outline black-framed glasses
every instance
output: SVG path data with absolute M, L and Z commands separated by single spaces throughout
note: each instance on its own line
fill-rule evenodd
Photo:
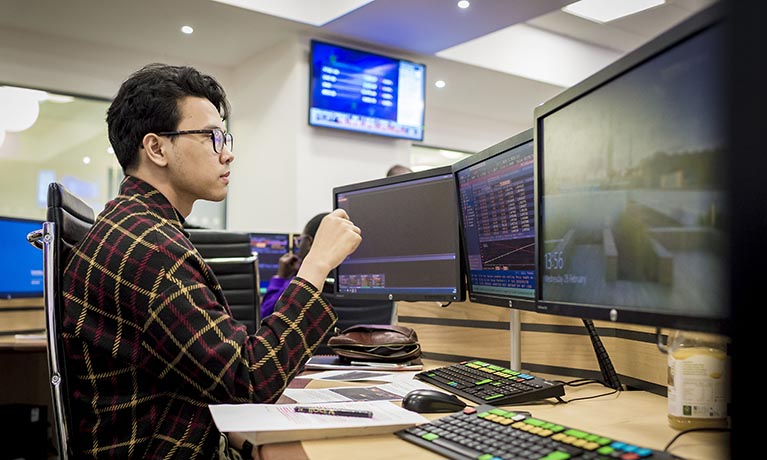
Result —
M 225 144 L 231 153 L 233 150 L 233 135 L 218 128 L 214 128 L 212 129 L 186 130 L 165 132 L 155 133 L 160 136 L 171 136 L 191 134 L 210 134 L 214 150 L 217 154 L 221 154 Z

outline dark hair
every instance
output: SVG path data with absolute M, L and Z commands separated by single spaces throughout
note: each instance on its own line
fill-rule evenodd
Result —
M 389 177 L 402 174 L 413 172 L 410 168 L 400 164 L 395 164 L 388 170 L 386 176 Z
M 329 212 L 326 212 L 318 214 L 308 221 L 304 229 L 304 234 L 314 238 L 321 222 L 324 217 L 329 214 Z
M 118 160 L 124 171 L 137 164 L 137 152 L 145 135 L 151 132 L 173 131 L 177 129 L 180 119 L 178 104 L 179 100 L 189 96 L 205 98 L 215 106 L 225 121 L 228 117 L 230 109 L 223 87 L 212 77 L 202 74 L 194 68 L 186 66 L 174 66 L 158 63 L 154 63 L 145 66 L 132 74 L 121 86 L 107 112 L 107 118 L 109 139 Z

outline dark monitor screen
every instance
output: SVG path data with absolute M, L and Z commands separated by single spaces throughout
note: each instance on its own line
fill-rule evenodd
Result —
M 42 221 L 4 217 L 0 216 L 0 260 L 4 261 L 0 265 L 0 298 L 6 299 L 26 297 L 43 297 L 43 252 L 29 243 L 26 238 L 28 233 L 42 229 Z
M 277 274 L 280 257 L 291 250 L 290 244 L 291 240 L 290 234 L 286 233 L 250 233 L 251 248 L 252 252 L 258 253 L 258 263 L 261 295 L 265 294 L 271 277 Z
M 309 121 L 310 125 L 413 140 L 422 140 L 424 135 L 425 90 L 425 65 L 368 52 L 313 40 L 311 44 L 310 68 Z
M 457 209 L 457 197 L 453 175 L 450 166 L 333 188 L 334 207 L 346 210 L 352 220 L 362 231 L 362 241 L 357 250 L 343 261 L 335 271 L 335 294 L 343 298 L 382 299 L 412 301 L 456 301 L 465 299 L 465 285 L 462 274 Z
M 467 272 L 467 287 L 469 298 L 472 302 L 508 307 L 533 309 L 535 300 L 535 197 L 532 128 L 458 162 L 453 165 L 458 191 L 461 232 Z
M 538 265 L 540 280 L 538 309 L 543 312 L 679 329 L 725 332 L 729 324 L 727 230 L 726 170 L 729 152 L 723 72 L 727 66 L 724 54 L 725 27 L 720 9 L 710 7 L 535 109 L 536 149 L 539 186 Z

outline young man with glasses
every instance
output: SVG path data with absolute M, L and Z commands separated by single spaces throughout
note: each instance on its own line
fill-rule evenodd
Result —
M 208 405 L 222 403 L 274 403 L 338 318 L 320 291 L 329 271 L 356 249 L 361 240 L 360 231 L 340 209 L 324 218 L 299 271 L 256 334 L 248 336 L 245 326 L 233 319 L 216 278 L 187 237 L 182 225 L 197 199 L 220 201 L 227 196 L 234 138 L 223 127 L 230 110 L 223 88 L 212 78 L 191 68 L 151 64 L 134 73 L 122 84 L 107 113 L 109 138 L 125 174 L 118 196 L 108 203 L 84 239 L 71 251 L 63 277 L 64 307 L 64 339 L 68 368 L 68 387 L 73 419 L 77 424 L 69 436 L 78 458 L 160 458 L 209 459 L 232 454 L 212 420 Z

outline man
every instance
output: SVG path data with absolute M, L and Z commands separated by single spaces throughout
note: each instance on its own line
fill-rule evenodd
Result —
M 320 224 L 324 217 L 330 213 L 324 212 L 316 215 L 308 221 L 303 230 L 301 235 L 297 238 L 298 249 L 297 253 L 287 253 L 281 256 L 278 262 L 278 267 L 277 274 L 271 278 L 265 294 L 261 303 L 261 318 L 265 318 L 274 311 L 274 307 L 278 299 L 296 275 L 302 261 L 306 256 L 312 247 L 312 243 Z
M 386 174 L 386 177 L 389 177 L 413 172 L 412 169 L 406 166 L 400 164 L 396 164 L 389 168 L 389 169 Z
M 295 277 L 255 335 L 247 336 L 246 327 L 233 319 L 216 278 L 189 240 L 182 226 L 197 199 L 220 201 L 227 196 L 234 139 L 223 128 L 230 109 L 223 89 L 212 77 L 201 74 L 193 68 L 151 64 L 134 73 L 124 82 L 106 114 L 110 141 L 126 176 L 117 197 L 107 204 L 90 231 L 71 253 L 63 278 L 65 307 L 63 336 L 68 363 L 69 393 L 75 426 L 70 436 L 79 458 L 156 458 L 215 459 L 223 440 L 213 422 L 207 405 L 219 403 L 274 402 L 338 318 L 319 291 L 329 271 L 355 250 L 361 240 L 360 231 L 341 210 L 329 214 L 319 227 L 313 247 Z

